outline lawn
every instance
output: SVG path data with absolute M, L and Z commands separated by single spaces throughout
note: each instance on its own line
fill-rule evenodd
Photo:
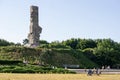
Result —
M 85 74 L 19 74 L 5 73 L 0 73 L 0 80 L 120 80 L 120 75 L 102 75 L 98 76 L 96 75 L 88 76 Z

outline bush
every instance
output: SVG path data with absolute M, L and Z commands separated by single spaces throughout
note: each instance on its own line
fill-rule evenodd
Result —
M 4 60 L 0 60 L 0 64 L 3 65 L 13 65 L 14 64 L 15 65 L 23 62 L 21 61 L 16 61 Z
M 1 65 L 0 68 L 0 72 L 5 73 L 74 73 L 67 70 L 65 70 L 61 68 L 53 69 L 50 67 L 44 67 L 29 65 L 24 65 L 20 66 L 16 65 Z

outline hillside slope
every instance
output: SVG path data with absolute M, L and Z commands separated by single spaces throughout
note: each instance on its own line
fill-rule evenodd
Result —
M 34 48 L 36 49 L 31 48 L 21 47 L 12 46 L 8 46 L 6 47 L 0 47 L 0 60 L 11 60 L 26 61 L 31 64 L 39 64 L 52 66 L 63 67 L 63 65 L 79 65 L 81 69 L 82 68 L 92 68 L 98 65 L 96 65 L 96 64 L 84 56 L 82 52 L 78 50 L 69 49 L 53 48 L 55 49 L 51 48 L 53 49 L 41 48 Z

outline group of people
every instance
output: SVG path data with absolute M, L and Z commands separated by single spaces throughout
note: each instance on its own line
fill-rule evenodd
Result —
M 87 75 L 92 76 L 90 75 L 95 74 L 100 75 L 101 73 L 101 71 L 97 68 L 98 69 L 93 68 L 95 69 L 89 69 Z
M 104 68 L 105 69 L 109 70 L 110 68 L 110 66 L 102 66 L 102 68 L 100 69 L 98 68 L 94 69 L 96 68 L 90 69 L 87 71 L 87 75 L 90 75 L 95 74 L 100 75 L 103 70 L 104 72 Z M 85 69 L 85 71 L 86 71 L 86 70 Z

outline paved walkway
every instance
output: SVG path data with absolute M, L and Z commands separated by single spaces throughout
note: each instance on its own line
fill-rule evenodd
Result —
M 120 69 L 103 69 L 105 70 L 99 69 L 101 72 L 101 74 L 120 74 Z M 73 71 L 79 74 L 86 73 L 87 75 L 88 69 L 84 70 L 86 69 L 69 69 L 67 70 Z

